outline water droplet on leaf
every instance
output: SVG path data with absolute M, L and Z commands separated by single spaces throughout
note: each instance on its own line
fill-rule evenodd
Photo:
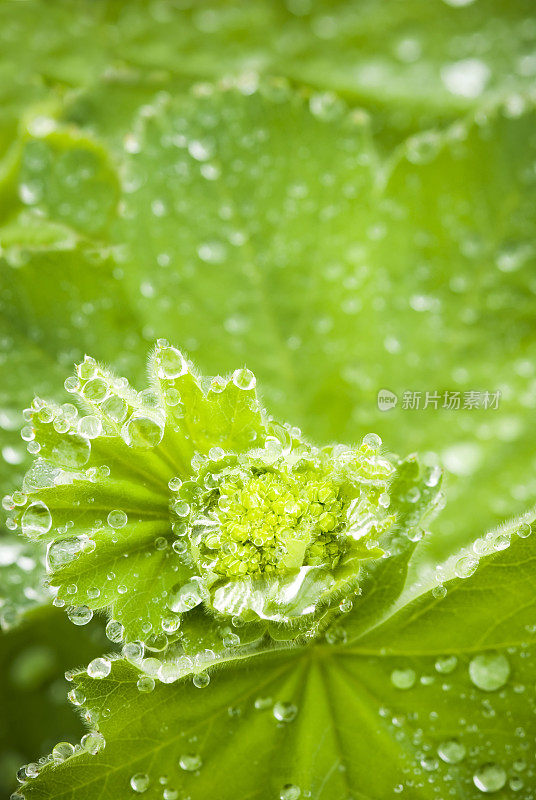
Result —
M 130 783 L 131 787 L 135 792 L 140 793 L 144 793 L 148 789 L 150 784 L 150 780 L 149 776 L 145 773 L 137 773 L 130 778 Z
M 90 662 L 87 668 L 87 673 L 91 678 L 102 679 L 109 675 L 111 670 L 111 663 L 109 659 L 102 657 L 98 657 Z
M 391 672 L 391 681 L 394 686 L 399 689 L 409 689 L 414 686 L 416 679 L 416 672 L 412 669 L 408 668 L 406 669 L 396 669 Z
M 469 675 L 473 684 L 484 691 L 494 691 L 505 685 L 510 674 L 510 666 L 508 660 L 503 654 L 486 653 L 475 656 L 471 661 L 469 665 Z
M 498 791 L 504 787 L 506 782 L 506 772 L 499 764 L 493 763 L 486 763 L 478 768 L 473 775 L 473 781 L 475 786 L 483 793 L 493 793 Z

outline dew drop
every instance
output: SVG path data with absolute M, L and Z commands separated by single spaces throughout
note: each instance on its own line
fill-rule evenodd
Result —
M 464 556 L 458 560 L 455 566 L 455 574 L 460 578 L 464 579 L 473 575 L 478 567 L 479 561 L 475 556 Z
M 83 736 L 81 740 L 81 747 L 87 752 L 94 755 L 105 747 L 106 742 L 104 736 L 100 732 L 94 731 Z
M 456 764 L 462 761 L 466 754 L 466 748 L 462 743 L 455 739 L 451 739 L 440 743 L 437 749 L 437 752 L 442 761 L 449 764 Z
M 182 754 L 179 759 L 179 765 L 182 770 L 189 772 L 194 772 L 198 770 L 202 767 L 202 760 L 199 754 L 192 753 Z
M 271 707 L 273 702 L 271 697 L 259 697 L 255 699 L 254 704 L 255 709 L 259 710 L 263 710 L 267 709 Z
M 108 676 L 111 670 L 111 663 L 109 659 L 102 657 L 98 657 L 90 662 L 87 668 L 87 673 L 90 678 L 102 679 Z
M 170 599 L 167 604 L 169 609 L 176 613 L 182 613 L 188 611 L 202 603 L 203 597 L 198 583 L 192 581 L 179 587 L 174 590 Z
M 289 702 L 276 702 L 273 707 L 272 713 L 276 720 L 287 723 L 292 721 L 296 718 L 298 711 L 297 706 Z
M 222 642 L 225 648 L 232 648 L 240 645 L 241 640 L 239 635 L 232 632 L 226 632 L 222 638 Z
M 124 658 L 130 661 L 134 662 L 138 661 L 142 659 L 144 655 L 144 645 L 140 642 L 127 642 L 122 649 L 122 654 Z
M 124 399 L 115 395 L 112 395 L 104 401 L 101 407 L 102 412 L 108 416 L 114 423 L 122 423 L 126 418 L 128 411 L 128 405 Z
M 179 629 L 181 620 L 180 617 L 166 617 L 162 619 L 161 625 L 163 632 L 167 634 L 171 634 L 175 632 Z
M 76 706 L 80 706 L 84 704 L 86 700 L 86 696 L 85 695 L 80 688 L 73 688 L 68 694 L 68 698 L 72 704 Z
M 137 685 L 138 691 L 144 693 L 148 693 L 154 690 L 155 686 L 155 679 L 148 675 L 143 675 L 138 678 Z
M 130 778 L 130 785 L 133 791 L 138 793 L 142 793 L 146 792 L 150 784 L 150 780 L 149 776 L 145 773 L 137 773 Z
M 73 745 L 67 742 L 61 742 L 54 747 L 52 751 L 52 757 L 55 763 L 59 763 L 63 761 L 73 755 L 75 749 Z
M 78 430 L 80 435 L 86 438 L 91 439 L 97 438 L 102 433 L 102 424 L 99 418 L 93 415 L 88 415 L 81 418 L 78 423 Z
M 435 663 L 435 667 L 436 671 L 442 674 L 449 674 L 456 668 L 458 661 L 457 657 L 454 655 L 438 658 Z
M 532 531 L 532 529 L 531 525 L 527 523 L 522 523 L 516 532 L 518 536 L 522 538 L 526 538 L 531 535 Z
M 178 500 L 173 504 L 172 509 L 177 516 L 183 518 L 189 515 L 190 511 L 190 506 L 187 502 Z
M 405 669 L 396 669 L 391 672 L 391 681 L 395 688 L 404 690 L 412 688 L 414 686 L 416 679 L 416 674 L 414 670 L 410 668 Z
M 197 688 L 204 688 L 208 686 L 210 682 L 210 675 L 206 671 L 204 672 L 196 673 L 192 679 L 193 685 Z
M 362 445 L 370 449 L 376 450 L 381 446 L 382 442 L 381 437 L 374 433 L 368 433 L 363 437 L 362 441 Z
M 172 347 L 166 347 L 159 351 L 157 356 L 158 368 L 158 376 L 163 379 L 172 380 L 184 375 L 188 372 L 188 363 L 180 351 Z
M 82 542 L 76 537 L 62 539 L 49 543 L 47 550 L 47 566 L 50 571 L 54 571 L 72 562 L 83 548 Z
M 300 787 L 294 784 L 287 784 L 282 787 L 279 796 L 280 800 L 298 800 L 301 796 L 301 791 Z
M 108 392 L 108 384 L 101 378 L 96 377 L 90 380 L 83 386 L 82 393 L 85 398 L 97 404 L 102 403 L 105 399 Z
M 50 529 L 52 525 L 52 516 L 46 504 L 40 501 L 31 504 L 25 511 L 22 517 L 21 524 L 23 534 L 33 538 L 39 536 L 46 534 Z
M 251 390 L 255 388 L 256 384 L 256 379 L 254 374 L 247 368 L 237 370 L 233 373 L 232 380 L 236 387 L 243 390 Z
M 87 605 L 83 605 L 79 606 L 69 606 L 66 611 L 68 617 L 72 623 L 78 626 L 82 626 L 88 624 L 91 620 L 93 616 L 93 612 Z
M 124 511 L 120 510 L 113 510 L 108 513 L 107 520 L 109 526 L 115 529 L 119 529 L 124 527 L 127 523 L 128 519 L 127 515 Z
M 177 492 L 180 488 L 182 485 L 182 481 L 177 475 L 169 480 L 168 485 L 169 489 L 173 492 Z
M 508 660 L 503 654 L 493 653 L 486 653 L 475 656 L 471 661 L 469 665 L 469 675 L 473 684 L 484 691 L 495 691 L 505 685 L 510 674 L 510 666 Z
M 479 767 L 475 772 L 473 776 L 473 782 L 477 789 L 484 793 L 493 793 L 498 791 L 504 787 L 506 782 L 506 771 L 498 764 L 489 762 Z
M 133 414 L 127 422 L 123 426 L 121 430 L 121 435 L 127 445 L 134 448 L 147 449 L 154 447 L 159 444 L 163 437 L 164 431 L 164 424 L 159 420 L 138 414 Z
M 107 638 L 112 642 L 117 643 L 123 641 L 124 635 L 124 626 L 118 621 L 114 620 L 110 620 L 107 624 L 105 630 Z

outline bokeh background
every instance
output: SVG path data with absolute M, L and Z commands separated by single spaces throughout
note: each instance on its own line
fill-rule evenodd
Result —
M 447 505 L 421 548 L 421 559 L 439 559 L 536 501 L 534 411 L 536 403 L 535 326 L 536 127 L 534 123 L 536 19 L 532 0 L 350 0 L 153 1 L 5 0 L 0 5 L 0 433 L 2 494 L 17 487 L 29 459 L 20 436 L 21 412 L 35 394 L 62 400 L 63 381 L 86 352 L 143 386 L 147 353 L 156 338 L 166 338 L 189 354 L 205 374 L 219 374 L 245 364 L 256 373 L 263 400 L 273 414 L 297 425 L 315 442 L 356 441 L 375 430 L 393 452 L 435 452 L 446 471 Z M 0 792 L 12 786 L 14 768 L 49 751 L 59 739 L 78 739 L 83 724 L 67 706 L 64 670 L 85 663 L 104 648 L 99 621 L 77 630 L 47 602 L 39 554 L 5 531 L 0 537 Z M 463 408 L 467 393 L 500 391 L 499 408 Z M 400 398 L 394 410 L 379 410 L 377 395 L 386 388 Z M 422 392 L 420 409 L 404 408 L 404 392 Z M 461 408 L 442 408 L 445 393 L 460 393 Z M 426 392 L 439 394 L 438 407 L 422 408 Z

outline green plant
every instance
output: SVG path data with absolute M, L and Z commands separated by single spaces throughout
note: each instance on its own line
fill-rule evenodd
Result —
M 298 429 L 275 422 L 258 404 L 253 373 L 240 368 L 229 378 L 200 379 L 179 350 L 161 340 L 149 361 L 150 389 L 138 392 L 87 356 L 65 386 L 79 404 L 54 405 L 37 398 L 27 412 L 23 435 L 37 459 L 25 477 L 21 491 L 3 502 L 12 509 L 11 522 L 33 541 L 47 543 L 47 564 L 56 600 L 76 626 L 87 625 L 96 609 L 108 612 L 107 638 L 122 645 L 121 654 L 98 656 L 72 679 L 71 702 L 85 708 L 90 729 L 77 749 L 66 741 L 55 746 L 50 760 L 21 768 L 22 797 L 128 796 L 129 791 L 170 798 L 211 795 L 215 771 L 223 781 L 219 796 L 342 797 L 349 792 L 382 797 L 407 785 L 420 792 L 457 782 L 460 790 L 496 791 L 506 785 L 507 773 L 499 756 L 502 730 L 482 730 L 477 719 L 505 713 L 504 700 L 518 727 L 533 714 L 522 697 L 532 670 L 526 638 L 534 633 L 532 513 L 479 540 L 440 570 L 438 583 L 427 590 L 404 589 L 408 560 L 441 498 L 439 467 L 421 467 L 414 456 L 402 460 L 380 453 L 381 438 L 367 433 L 358 449 L 338 446 L 319 449 L 307 443 Z M 408 691 L 407 719 L 393 716 L 389 704 Z M 381 746 L 395 746 L 382 770 L 370 745 Z M 513 668 L 520 698 L 505 690 Z M 514 761 L 520 766 L 526 749 L 520 745 Z M 269 744 L 271 759 L 254 754 Z M 390 737 L 389 726 L 398 726 L 401 736 Z M 319 741 L 323 743 L 320 764 L 315 760 Z
M 6 362 L 0 387 L 1 468 L 7 526 L 0 539 L 0 792 L 50 800 L 230 798 L 341 800 L 408 798 L 533 798 L 536 785 L 534 671 L 534 505 L 535 253 L 534 27 L 531 3 L 328 0 L 94 3 L 84 0 L 29 0 L 0 4 L 0 43 L 4 55 L 0 91 L 0 333 Z M 385 412 L 378 403 L 382 388 L 399 403 Z M 406 394 L 421 393 L 421 408 L 404 407 Z M 143 367 L 150 350 L 148 389 Z

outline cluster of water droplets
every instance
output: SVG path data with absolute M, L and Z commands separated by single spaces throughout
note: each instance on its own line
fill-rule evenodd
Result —
M 516 724 L 508 708 L 509 696 L 524 694 L 528 687 L 516 680 L 511 658 L 527 658 L 530 652 L 524 647 L 506 651 L 488 650 L 469 657 L 451 654 L 438 657 L 430 670 L 422 671 L 422 664 L 401 665 L 391 670 L 390 681 L 395 692 L 426 692 L 428 687 L 433 687 L 437 697 L 437 710 L 419 712 L 418 697 L 412 711 L 396 712 L 381 706 L 379 713 L 396 739 L 402 743 L 407 740 L 417 752 L 417 767 L 408 764 L 406 780 L 394 789 L 397 794 L 404 792 L 411 796 L 411 790 L 429 783 L 438 796 L 457 796 L 456 781 L 462 781 L 483 793 L 494 793 L 506 787 L 515 792 L 530 788 L 535 775 L 534 766 L 530 766 L 530 741 L 524 728 L 517 726 L 513 740 L 502 750 L 491 744 L 487 737 L 486 729 L 495 719 L 500 720 L 506 714 L 509 724 Z M 437 734 L 447 726 L 440 709 L 445 702 L 437 695 L 438 689 L 450 702 L 463 700 L 467 707 L 467 718 L 462 714 L 457 721 L 455 735 L 441 737 Z
M 82 736 L 80 743 L 73 745 L 72 743 L 65 741 L 56 744 L 49 756 L 43 757 L 36 762 L 29 763 L 19 768 L 16 776 L 19 783 L 23 784 L 30 779 L 37 777 L 42 769 L 52 765 L 56 765 L 80 754 L 86 753 L 91 755 L 95 755 L 104 749 L 106 745 L 105 737 L 97 730 L 92 730 Z M 19 800 L 19 798 L 25 798 L 23 794 L 16 792 L 11 795 L 11 800 Z
M 470 578 L 477 570 L 482 559 L 508 549 L 515 538 L 527 539 L 534 531 L 534 523 L 522 517 L 518 522 L 495 529 L 478 538 L 468 547 L 464 548 L 445 562 L 434 566 L 422 565 L 420 572 L 420 581 L 418 585 L 427 586 L 431 581 L 433 585 L 431 590 L 434 597 L 440 600 L 448 595 L 448 582 L 455 578 L 464 580 Z

